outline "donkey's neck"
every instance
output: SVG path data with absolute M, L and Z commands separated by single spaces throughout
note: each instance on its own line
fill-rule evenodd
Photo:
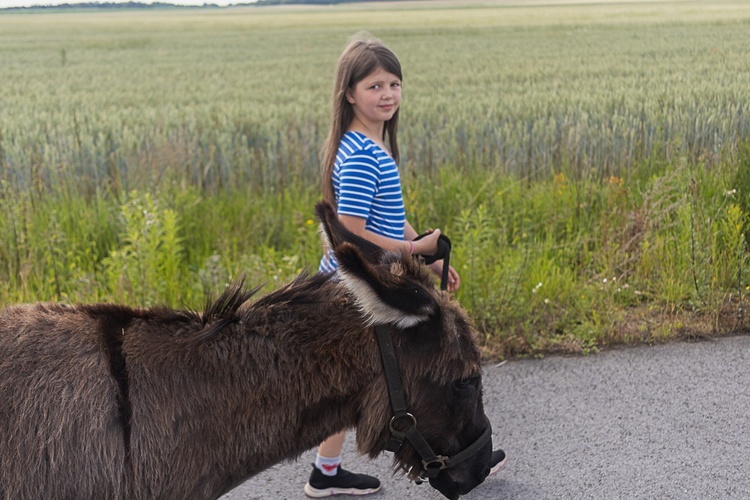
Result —
M 242 321 L 230 327 L 217 339 L 202 346 L 194 369 L 204 368 L 210 377 L 208 390 L 210 394 L 197 399 L 192 414 L 196 421 L 185 427 L 185 432 L 194 433 L 177 438 L 193 449 L 183 455 L 215 456 L 218 462 L 201 476 L 218 473 L 216 487 L 222 493 L 251 476 L 281 461 L 295 458 L 331 435 L 356 426 L 360 406 L 377 379 L 380 363 L 372 328 L 365 327 L 361 316 L 345 297 L 325 297 L 320 302 L 282 305 L 270 304 L 244 312 Z
M 255 341 L 256 353 L 262 355 L 261 360 L 254 356 L 253 366 L 265 366 L 254 385 L 257 390 L 272 396 L 278 405 L 271 411 L 276 414 L 276 422 L 285 422 L 287 428 L 277 430 L 279 436 L 286 434 L 293 440 L 292 447 L 281 459 L 296 455 L 318 444 L 333 433 L 352 427 L 356 424 L 358 408 L 367 389 L 372 386 L 380 365 L 376 342 L 371 328 L 365 327 L 359 313 L 345 300 L 326 304 L 301 305 L 262 315 L 263 321 L 248 325 L 244 334 Z

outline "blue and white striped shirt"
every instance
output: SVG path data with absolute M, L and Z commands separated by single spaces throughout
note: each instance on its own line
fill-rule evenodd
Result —
M 406 216 L 398 167 L 394 159 L 373 141 L 360 132 L 348 131 L 341 139 L 332 174 L 332 179 L 338 214 L 354 216 L 366 219 L 365 228 L 379 235 L 403 241 Z M 324 272 L 334 271 L 339 265 L 328 249 L 319 264 L 319 271 Z

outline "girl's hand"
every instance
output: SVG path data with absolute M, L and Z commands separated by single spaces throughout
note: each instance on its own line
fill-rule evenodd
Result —
M 436 229 L 426 236 L 413 242 L 414 248 L 413 254 L 429 255 L 434 255 L 438 250 L 438 239 L 440 235 L 440 230 Z
M 460 286 L 460 277 L 456 270 L 451 266 L 449 266 L 448 279 L 447 290 L 450 292 L 454 292 L 458 290 Z M 442 278 L 443 260 L 439 260 L 427 266 L 440 278 L 441 276 Z

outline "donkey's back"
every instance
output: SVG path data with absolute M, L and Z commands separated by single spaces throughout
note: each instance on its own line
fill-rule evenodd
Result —
M 118 319 L 128 314 L 126 309 L 111 310 L 117 314 L 95 314 L 92 307 L 73 307 L 51 304 L 35 304 L 10 307 L 0 312 L 0 499 L 55 498 L 97 499 L 106 498 L 125 498 L 125 474 L 126 452 L 121 414 L 118 405 L 120 389 L 113 373 L 112 351 L 117 349 L 116 338 L 109 331 L 117 328 Z

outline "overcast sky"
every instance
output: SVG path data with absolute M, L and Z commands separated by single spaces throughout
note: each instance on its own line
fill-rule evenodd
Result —
M 0 0 L 0 8 L 15 7 L 25 7 L 37 5 L 54 5 L 66 3 L 78 3 L 92 1 L 99 1 L 100 3 L 113 2 L 121 3 L 129 0 Z M 160 1 L 164 3 L 171 3 L 185 5 L 201 5 L 205 3 L 217 4 L 221 6 L 238 3 L 248 3 L 253 0 L 132 0 L 135 1 L 140 1 L 144 3 L 151 3 L 154 1 Z

